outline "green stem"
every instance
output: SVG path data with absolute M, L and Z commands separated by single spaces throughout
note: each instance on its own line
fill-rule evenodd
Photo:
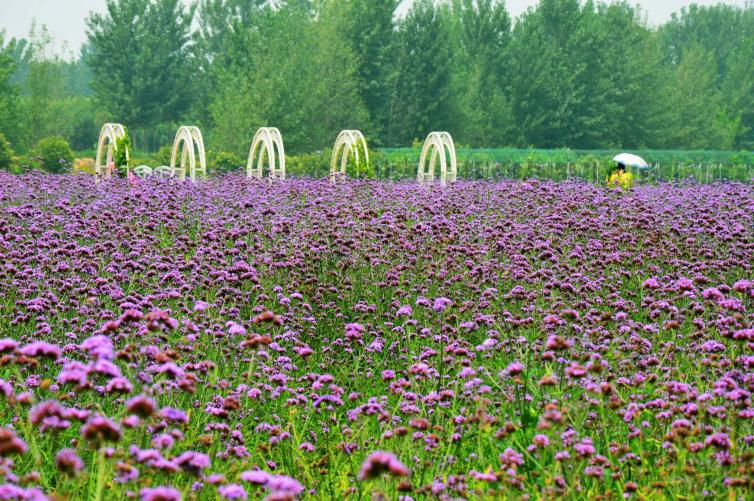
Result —
M 98 452 L 97 463 L 97 476 L 95 494 L 95 501 L 102 501 L 103 497 L 102 498 L 105 485 L 105 448 L 100 448 Z

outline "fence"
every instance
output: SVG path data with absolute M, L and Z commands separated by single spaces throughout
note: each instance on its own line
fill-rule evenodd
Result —
M 459 159 L 458 174 L 459 179 L 483 180 L 506 179 L 522 180 L 532 178 L 559 181 L 574 179 L 599 183 L 604 182 L 608 171 L 608 164 L 597 162 L 548 162 L 544 163 L 514 162 L 508 163 Z M 650 170 L 634 171 L 635 179 L 640 183 L 679 182 L 692 179 L 700 183 L 711 183 L 721 181 L 731 181 L 747 183 L 754 183 L 754 167 L 750 165 L 725 165 L 720 163 L 694 164 L 670 163 L 672 164 L 654 164 Z M 394 180 L 407 179 L 415 176 L 416 164 L 408 159 L 394 160 L 379 157 L 374 159 L 374 165 L 377 178 Z

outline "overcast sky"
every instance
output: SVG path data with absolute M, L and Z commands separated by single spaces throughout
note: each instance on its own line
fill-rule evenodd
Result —
M 33 19 L 40 25 L 46 25 L 56 41 L 57 50 L 60 51 L 65 41 L 69 50 L 77 51 L 86 37 L 84 20 L 90 11 L 103 12 L 106 0 L 0 0 L 0 30 L 6 30 L 6 37 L 20 37 L 27 36 Z M 684 6 L 694 3 L 707 5 L 720 4 L 719 0 L 631 0 L 631 3 L 639 3 L 646 12 L 650 23 L 659 24 L 670 18 L 670 13 L 678 11 Z M 516 17 L 530 6 L 536 4 L 538 0 L 507 0 L 508 11 Z M 744 6 L 746 0 L 725 0 L 724 3 Z M 409 4 L 411 0 L 404 0 L 404 3 Z

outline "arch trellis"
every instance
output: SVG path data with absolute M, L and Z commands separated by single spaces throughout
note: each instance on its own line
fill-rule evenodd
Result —
M 270 179 L 285 179 L 285 154 L 284 145 L 281 133 L 277 128 L 271 127 L 263 127 L 258 129 L 253 139 L 249 152 L 246 170 L 248 179 L 254 177 L 260 179 L 263 177 L 264 160 L 267 159 Z
M 171 154 L 170 166 L 172 177 L 177 177 L 181 180 L 186 179 L 186 173 L 187 167 L 190 180 L 196 182 L 197 174 L 201 174 L 202 177 L 206 177 L 206 156 L 202 134 L 198 127 L 192 126 L 183 126 L 178 129 L 175 138 Z M 180 163 L 177 168 L 178 156 L 180 150 Z M 198 154 L 198 166 L 197 163 L 197 152 Z
M 99 136 L 95 164 L 95 172 L 98 179 L 112 177 L 112 170 L 111 166 L 118 139 L 126 136 L 126 131 L 124 126 L 119 123 L 105 123 L 102 128 Z M 128 170 L 128 161 L 130 158 L 130 153 L 126 147 L 126 159 L 127 163 L 126 167 Z M 107 148 L 105 153 L 105 146 Z
M 434 181 L 435 175 L 435 167 L 439 157 L 440 163 L 440 182 L 442 187 L 446 186 L 448 182 L 455 182 L 457 178 L 457 163 L 455 147 L 451 135 L 447 132 L 431 132 L 426 139 L 422 151 L 418 167 L 417 181 L 421 184 Z
M 359 130 L 343 130 L 337 137 L 332 153 L 330 169 L 330 177 L 333 182 L 339 177 L 345 178 L 347 166 L 350 154 L 353 152 L 357 166 L 360 160 L 360 153 L 363 154 L 364 161 L 369 164 L 369 156 L 367 143 L 365 138 Z M 338 160 L 340 160 L 340 164 L 338 167 Z

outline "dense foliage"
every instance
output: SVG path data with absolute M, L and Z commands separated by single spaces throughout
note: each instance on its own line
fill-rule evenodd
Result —
M 61 173 L 69 170 L 74 160 L 74 154 L 67 140 L 60 136 L 51 136 L 42 139 L 34 146 L 31 156 L 41 169 L 53 173 Z
M 230 152 L 221 151 L 210 156 L 210 169 L 212 174 L 220 174 L 238 170 L 245 166 L 245 162 L 242 161 L 240 157 Z
M 1 132 L 0 134 L 0 170 L 9 170 L 14 154 L 9 142 Z
M 0 330 L 0 474 L 4 499 L 117 499 L 136 493 L 140 500 L 317 498 L 410 499 L 548 498 L 669 499 L 693 498 L 748 499 L 754 488 L 754 315 L 754 201 L 750 185 L 638 186 L 623 192 L 577 183 L 460 182 L 443 191 L 407 183 L 302 181 L 252 182 L 234 174 L 198 183 L 114 180 L 97 185 L 91 176 L 0 175 Z
M 332 145 L 336 134 L 343 128 L 361 128 L 373 146 L 408 146 L 431 130 L 449 130 L 460 144 L 477 147 L 522 147 L 590 149 L 632 148 L 741 150 L 754 148 L 754 8 L 723 5 L 687 7 L 656 29 L 642 22 L 643 13 L 626 1 L 544 0 L 516 19 L 510 17 L 502 0 L 416 0 L 397 16 L 398 0 L 253 0 L 200 0 L 197 7 L 186 8 L 180 0 L 107 0 L 107 10 L 88 19 L 89 41 L 74 61 L 51 55 L 46 31 L 34 30 L 29 40 L 0 40 L 0 130 L 21 154 L 45 135 L 64 134 L 77 150 L 91 148 L 102 122 L 117 121 L 131 127 L 135 148 L 152 152 L 171 142 L 178 123 L 200 124 L 212 150 L 244 155 L 255 129 L 265 124 L 281 128 L 291 154 L 314 152 Z
M 106 14 L 93 14 L 88 20 L 89 47 L 84 60 L 92 69 L 93 76 L 91 84 L 96 99 L 111 116 L 118 117 L 118 121 L 137 131 L 149 126 L 177 119 L 185 114 L 191 102 L 192 59 L 188 43 L 190 39 L 190 29 L 194 13 L 193 9 L 186 10 L 180 0 L 108 0 Z

